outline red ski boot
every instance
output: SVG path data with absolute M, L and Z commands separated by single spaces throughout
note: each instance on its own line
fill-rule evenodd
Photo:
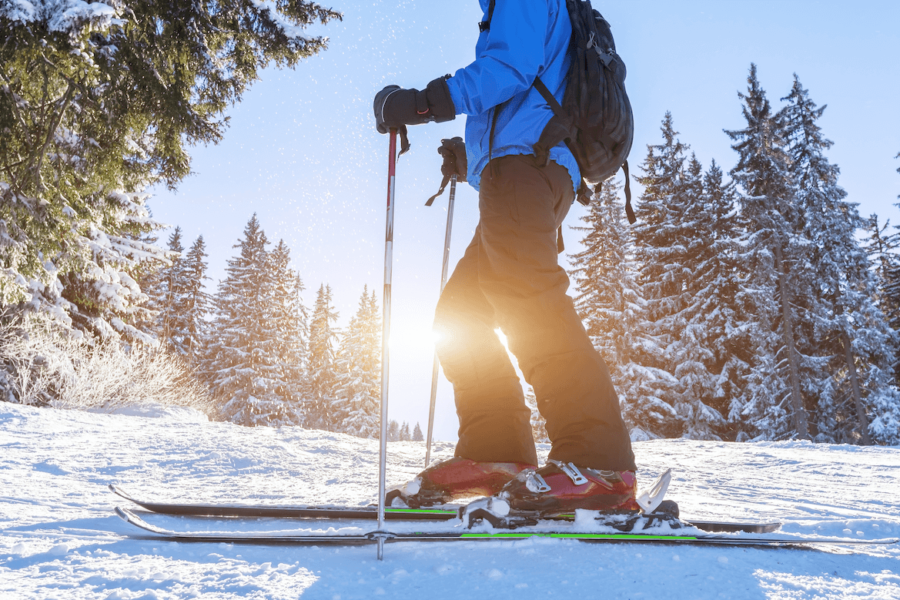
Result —
M 579 468 L 572 464 L 552 460 L 539 470 L 520 473 L 502 489 L 497 498 L 506 502 L 511 512 L 533 512 L 541 514 L 555 514 L 572 512 L 577 509 L 608 511 L 640 511 L 641 507 L 636 500 L 636 477 L 633 471 L 607 471 Z
M 497 493 L 521 472 L 527 469 L 534 470 L 535 466 L 522 463 L 498 462 L 478 462 L 463 458 L 455 457 L 429 467 L 408 483 L 391 490 L 386 494 L 386 503 L 389 507 L 396 500 L 400 500 L 410 507 L 414 508 L 448 503 L 461 498 L 477 496 L 490 496 Z

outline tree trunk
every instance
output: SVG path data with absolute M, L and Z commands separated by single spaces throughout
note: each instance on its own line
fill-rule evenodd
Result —
M 852 352 L 850 339 L 846 332 L 842 332 L 842 342 L 844 347 L 846 360 L 849 372 L 855 404 L 859 431 L 862 445 L 871 445 L 871 439 L 868 432 L 868 420 L 861 396 L 858 376 Z
M 791 388 L 791 402 L 794 412 L 795 429 L 800 438 L 809 440 L 808 420 L 806 411 L 802 401 L 799 380 L 799 371 L 797 363 L 796 350 L 793 335 L 792 316 L 789 292 L 780 242 L 776 240 L 774 250 L 776 267 L 781 295 L 782 315 L 783 319 L 782 326 L 784 341 L 788 354 Z

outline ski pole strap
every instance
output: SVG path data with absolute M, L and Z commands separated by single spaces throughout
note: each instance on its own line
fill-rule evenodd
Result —
M 450 175 L 445 175 L 442 180 L 439 191 L 434 195 L 432 196 L 426 201 L 425 205 L 430 207 L 438 196 L 442 195 L 450 179 Z
M 400 151 L 397 156 L 398 158 L 410 150 L 411 145 L 408 138 L 408 133 L 406 125 L 402 125 L 397 129 L 400 139 Z

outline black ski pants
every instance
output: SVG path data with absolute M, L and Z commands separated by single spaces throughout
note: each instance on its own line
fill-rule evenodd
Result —
M 634 455 L 607 367 L 593 346 L 566 291 L 570 282 L 564 269 L 558 265 L 557 231 L 575 199 L 569 171 L 553 162 L 543 167 L 536 166 L 534 157 L 513 155 L 494 159 L 484 170 L 479 197 L 480 220 L 475 235 L 447 284 L 436 309 L 435 328 L 439 358 L 448 380 L 453 384 L 460 427 L 456 456 L 474 460 L 538 464 L 529 416 L 518 377 L 494 329 L 502 330 L 527 382 L 532 385 L 553 446 L 549 457 L 583 467 L 607 470 L 635 470 Z

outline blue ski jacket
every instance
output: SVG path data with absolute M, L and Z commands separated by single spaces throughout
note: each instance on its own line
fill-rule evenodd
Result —
M 495 127 L 492 157 L 533 154 L 533 146 L 554 113 L 532 84 L 537 75 L 561 103 L 565 89 L 565 80 L 570 61 L 567 52 L 571 36 L 571 24 L 564 0 L 496 0 L 489 30 L 480 33 L 476 47 L 476 60 L 465 68 L 460 69 L 447 82 L 457 114 L 467 114 L 465 139 L 467 150 L 468 167 L 467 180 L 475 189 L 479 189 L 482 172 L 489 161 L 489 141 L 494 111 L 500 110 Z M 581 178 L 576 159 L 562 143 L 550 151 L 550 159 L 567 169 L 572 178 L 574 190 L 579 189 Z M 479 0 L 486 19 L 490 0 Z

